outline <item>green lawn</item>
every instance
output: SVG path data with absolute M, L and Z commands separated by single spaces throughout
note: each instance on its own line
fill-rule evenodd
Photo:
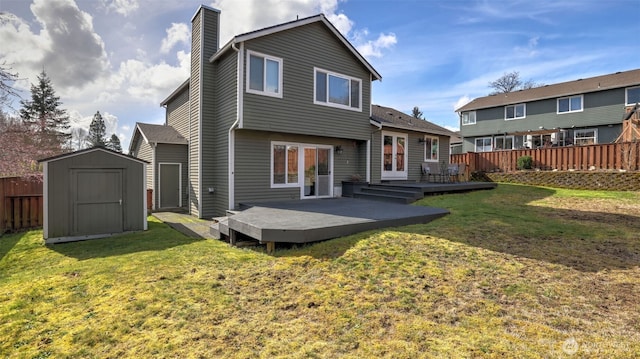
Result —
M 494 190 L 425 198 L 416 204 L 448 208 L 452 214 L 428 224 L 372 231 L 267 255 L 263 249 L 237 249 L 219 241 L 189 239 L 150 217 L 149 231 L 114 238 L 44 246 L 41 230 L 0 237 L 0 358 L 83 358 L 156 357 L 201 358 L 221 357 L 366 358 L 372 357 L 411 358 L 427 357 L 622 358 L 640 357 L 640 192 L 575 191 L 501 184 Z

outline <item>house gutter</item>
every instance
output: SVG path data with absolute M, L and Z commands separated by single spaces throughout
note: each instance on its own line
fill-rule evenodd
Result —
M 228 209 L 233 210 L 235 206 L 235 135 L 235 129 L 242 128 L 243 116 L 242 112 L 243 106 L 242 102 L 243 80 L 243 68 L 244 60 L 243 56 L 244 52 L 244 42 L 240 43 L 240 49 L 236 48 L 236 43 L 232 41 L 230 46 L 237 54 L 237 84 L 236 113 L 237 117 L 235 121 L 228 130 Z

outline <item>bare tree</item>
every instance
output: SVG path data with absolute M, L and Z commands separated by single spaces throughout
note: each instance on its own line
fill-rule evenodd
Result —
M 503 76 L 494 81 L 489 82 L 489 87 L 494 90 L 489 94 L 492 95 L 503 93 L 507 93 L 519 90 L 524 90 L 542 86 L 545 84 L 539 83 L 535 83 L 532 79 L 524 81 L 520 79 L 520 75 L 518 71 L 512 71 L 514 72 L 504 73 Z
M 0 66 L 0 107 L 2 106 L 9 105 L 11 101 L 11 97 L 19 97 L 17 91 L 13 88 L 12 84 L 18 79 L 18 74 L 11 71 L 4 61 Z

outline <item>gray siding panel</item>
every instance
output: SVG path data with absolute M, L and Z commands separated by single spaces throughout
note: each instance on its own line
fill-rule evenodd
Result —
M 247 42 L 244 48 L 283 59 L 283 98 L 277 98 L 248 93 L 244 92 L 244 128 L 249 129 L 365 140 L 369 138 L 369 117 L 371 84 L 369 72 L 322 23 L 315 23 L 306 26 L 255 39 Z M 314 104 L 314 67 L 316 67 L 354 77 L 362 80 L 362 111 L 360 112 Z
M 191 69 L 189 92 L 189 124 L 190 132 L 187 137 L 189 144 L 189 160 L 188 164 L 189 176 L 189 210 L 191 214 L 199 216 L 199 199 L 200 195 L 199 180 L 199 170 L 200 166 L 199 161 L 199 154 L 200 138 L 199 134 L 200 124 L 200 99 L 201 93 L 200 82 L 202 57 L 201 54 L 201 31 L 200 27 L 202 11 L 194 19 L 192 23 Z
M 171 101 L 166 106 L 166 124 L 174 128 L 185 138 L 189 139 L 189 89 L 187 87 Z
M 362 156 L 360 149 L 366 149 L 366 145 L 351 140 L 332 138 L 246 130 L 237 130 L 236 135 L 236 161 L 235 172 L 236 176 L 235 191 L 235 204 L 254 201 L 293 199 L 300 199 L 300 188 L 271 188 L 271 143 L 275 141 L 316 145 L 330 145 L 334 147 L 340 145 L 343 150 L 342 154 L 337 154 L 332 150 L 333 162 L 333 170 L 334 182 L 333 187 L 341 186 L 341 181 L 350 179 L 352 175 L 358 173 L 363 166 L 359 161 Z
M 132 151 L 131 155 L 151 163 L 153 162 L 153 151 L 150 145 L 143 140 L 140 135 L 136 135 L 136 142 Z M 154 175 L 151 167 L 147 170 L 146 181 L 146 189 L 155 189 L 153 178 Z

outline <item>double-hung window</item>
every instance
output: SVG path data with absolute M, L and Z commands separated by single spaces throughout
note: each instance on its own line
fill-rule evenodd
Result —
M 282 97 L 282 59 L 248 50 L 248 56 L 246 82 L 246 91 L 251 93 L 276 97 Z
M 578 112 L 583 111 L 583 95 L 579 95 L 575 96 L 562 98 L 557 99 L 557 113 L 559 114 L 563 113 Z
M 505 106 L 505 120 L 509 120 L 525 118 L 526 116 L 526 105 L 524 104 L 515 104 L 517 105 L 513 105 Z
M 424 151 L 424 157 L 425 161 L 438 161 L 439 157 L 439 142 L 438 137 L 424 136 L 424 143 L 425 146 Z
M 298 156 L 299 150 L 298 145 L 287 144 L 283 143 L 272 143 L 272 187 L 286 187 L 297 186 L 299 181 L 299 154 Z
M 475 111 L 472 111 L 468 112 L 463 112 L 462 115 L 462 125 L 471 125 L 476 124 L 476 113 Z
M 342 108 L 357 111 L 361 111 L 362 93 L 362 80 L 344 75 L 316 68 L 314 70 L 314 103 L 329 106 Z
M 628 88 L 626 90 L 626 105 L 629 106 L 635 105 L 636 103 L 640 103 L 640 86 L 636 87 Z

